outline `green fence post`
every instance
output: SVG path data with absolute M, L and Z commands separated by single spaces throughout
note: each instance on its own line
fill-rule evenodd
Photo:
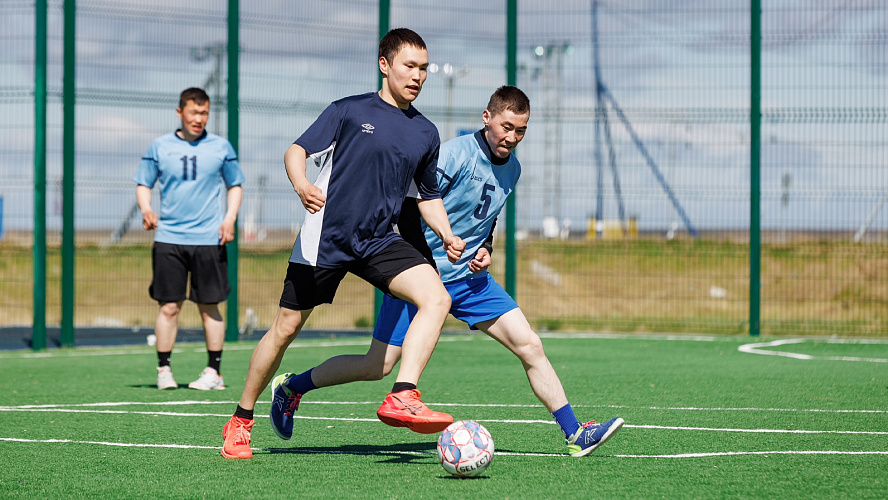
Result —
M 33 316 L 31 346 L 35 352 L 46 348 L 46 226 L 46 135 L 47 115 L 46 106 L 47 102 L 46 85 L 47 55 L 47 18 L 48 14 L 47 0 L 36 0 L 35 7 L 35 131 L 34 154 L 34 236 L 32 253 L 33 257 Z
M 227 105 L 228 121 L 228 139 L 235 151 L 239 153 L 239 0 L 229 0 L 228 7 L 228 43 L 227 47 L 228 71 Z M 239 238 L 237 219 L 234 226 L 234 239 L 228 246 L 228 276 L 231 287 L 226 306 L 226 341 L 237 341 L 239 337 Z
M 516 226 L 516 190 L 513 190 L 507 200 L 506 207 L 506 224 L 505 289 L 512 298 L 516 298 L 517 286 L 516 279 L 517 275 Z M 507 25 L 506 29 L 507 37 L 507 84 L 516 86 L 517 78 L 517 0 L 507 0 Z
M 75 136 L 76 70 L 76 0 L 64 0 L 64 24 L 63 103 L 63 202 L 62 254 L 61 313 L 61 346 L 66 347 L 74 347 L 75 341 L 74 319 L 76 299 L 75 286 Z
M 761 180 L 760 163 L 761 103 L 761 4 L 760 0 L 751 0 L 751 65 L 750 69 L 751 79 L 750 122 L 750 210 L 750 253 L 749 330 L 751 336 L 760 336 L 761 257 L 761 241 L 760 184 Z
M 390 17 L 390 0 L 380 0 L 379 4 L 378 23 L 378 39 L 380 39 L 389 31 Z M 383 300 L 383 293 L 377 289 L 374 288 L 374 298 L 373 323 L 375 326 Z M 382 89 L 382 75 L 377 68 L 378 76 L 378 89 Z

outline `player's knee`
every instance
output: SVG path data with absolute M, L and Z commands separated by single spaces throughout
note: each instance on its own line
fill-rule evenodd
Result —
M 441 293 L 436 293 L 431 302 L 433 307 L 438 311 L 443 311 L 445 316 L 449 312 L 452 302 L 450 295 L 442 288 Z
M 431 314 L 445 318 L 449 312 L 451 305 L 451 299 L 448 293 L 442 287 L 442 293 L 429 294 L 416 302 L 416 305 L 420 314 Z
M 382 373 L 382 378 L 389 375 L 393 370 L 396 363 L 397 363 L 397 359 L 393 361 L 386 361 L 383 366 Z
M 178 316 L 180 311 L 180 307 L 178 303 L 174 302 L 168 302 L 160 306 L 160 314 L 169 319 L 176 319 Z
M 527 337 L 526 341 L 522 343 L 518 346 L 516 354 L 524 361 L 532 362 L 534 360 L 545 358 L 545 354 L 542 342 L 538 335 L 534 334 Z
M 304 323 L 304 317 L 302 313 L 298 311 L 292 311 L 281 309 L 274 321 L 272 327 L 268 333 L 273 335 L 281 341 L 289 342 L 297 336 Z
M 373 361 L 364 360 L 363 369 L 363 373 L 360 378 L 362 381 L 376 381 L 381 380 L 392 371 L 392 365 L 385 363 L 381 363 Z

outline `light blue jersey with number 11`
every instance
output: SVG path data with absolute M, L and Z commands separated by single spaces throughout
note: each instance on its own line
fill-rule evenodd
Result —
M 182 139 L 174 132 L 161 136 L 154 141 L 142 157 L 141 162 L 133 180 L 138 184 L 151 188 L 159 181 L 160 187 L 161 205 L 158 227 L 155 234 L 155 241 L 169 244 L 206 246 L 219 244 L 219 231 L 227 206 L 227 190 L 244 183 L 244 176 L 239 166 L 236 154 L 228 140 L 205 131 L 201 137 L 191 142 Z
M 439 188 L 454 235 L 461 237 L 466 244 L 465 252 L 456 264 L 449 261 L 440 238 L 423 222 L 423 227 L 427 243 L 432 251 L 443 282 L 447 284 L 469 277 L 482 277 L 487 271 L 475 274 L 469 269 L 468 264 L 477 251 L 486 240 L 495 221 L 517 183 L 521 172 L 521 166 L 514 154 L 505 159 L 497 157 L 491 152 L 481 132 L 455 138 L 441 145 L 437 171 Z

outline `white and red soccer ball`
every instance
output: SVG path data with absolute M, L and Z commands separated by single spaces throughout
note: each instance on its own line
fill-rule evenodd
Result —
M 460 477 L 472 477 L 481 474 L 488 466 L 493 458 L 494 448 L 494 443 L 489 431 L 478 423 L 470 420 L 456 421 L 447 427 L 440 435 L 437 445 L 437 452 L 438 458 L 443 468 L 452 475 Z

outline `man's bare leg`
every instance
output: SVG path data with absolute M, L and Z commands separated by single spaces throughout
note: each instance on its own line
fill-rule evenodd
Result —
M 363 355 L 343 355 L 332 357 L 311 370 L 311 380 L 317 388 L 326 387 L 357 381 L 371 381 L 380 380 L 389 374 L 400 358 L 401 352 L 401 347 L 387 344 L 374 338 L 367 353 Z
M 225 331 L 225 324 L 217 304 L 197 304 L 201 317 L 206 340 L 206 346 L 208 351 L 219 351 L 223 350 Z
M 451 299 L 434 269 L 428 265 L 421 265 L 409 269 L 395 276 L 388 285 L 393 295 L 416 305 L 418 310 L 409 327 L 402 347 L 401 360 L 396 382 L 406 382 L 416 385 L 437 343 L 445 320 L 449 312 Z
M 522 311 L 516 308 L 495 319 L 483 322 L 476 325 L 480 330 L 486 333 L 512 352 L 520 359 L 524 367 L 532 389 L 539 400 L 545 405 L 549 412 L 553 412 L 569 403 L 560 380 L 545 353 L 540 338 L 532 329 Z
M 451 304 L 451 299 L 432 266 L 422 265 L 407 270 L 393 278 L 389 284 L 390 291 L 397 297 L 411 302 L 417 306 L 417 311 L 406 333 L 401 352 L 401 363 L 394 387 L 377 411 L 377 415 L 385 424 L 397 427 L 407 427 L 416 432 L 427 434 L 439 432 L 454 421 L 449 414 L 432 411 L 420 400 L 420 393 L 415 387 L 436 345 Z
M 169 302 L 161 305 L 156 320 L 155 328 L 156 344 L 156 350 L 159 352 L 168 352 L 172 350 L 176 340 L 178 328 L 178 318 L 183 302 Z
M 251 357 L 243 392 L 239 404 L 244 410 L 253 410 L 258 397 L 268 385 L 279 366 L 288 346 L 298 335 L 313 309 L 298 311 L 280 307 L 275 317 L 270 328 L 259 342 Z

